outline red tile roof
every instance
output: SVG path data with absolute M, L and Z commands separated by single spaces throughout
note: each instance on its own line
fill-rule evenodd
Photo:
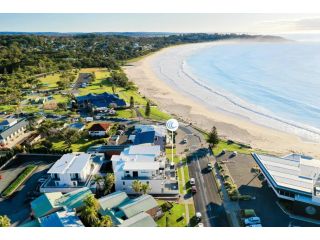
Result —
M 107 123 L 97 123 L 95 124 L 94 124 L 90 127 L 88 131 L 108 131 L 111 125 Z

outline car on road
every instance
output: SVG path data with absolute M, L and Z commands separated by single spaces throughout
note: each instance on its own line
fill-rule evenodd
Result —
M 190 178 L 190 183 L 193 187 L 195 184 L 195 178 Z
M 182 140 L 182 143 L 185 144 L 188 142 L 186 138 Z
M 195 214 L 197 222 L 200 222 L 202 218 L 202 216 L 201 212 L 196 212 L 196 216 Z
M 236 152 L 238 151 L 233 151 L 231 155 L 229 156 L 232 157 L 236 157 L 238 153 Z
M 191 187 L 191 191 L 193 194 L 197 193 L 197 189 L 195 185 Z
M 261 221 L 259 217 L 249 217 L 251 218 L 246 218 L 244 221 L 244 222 L 246 226 L 248 225 L 252 225 L 261 224 Z
M 213 166 L 211 162 L 210 161 L 207 165 L 207 167 L 208 171 L 212 171 L 213 170 Z

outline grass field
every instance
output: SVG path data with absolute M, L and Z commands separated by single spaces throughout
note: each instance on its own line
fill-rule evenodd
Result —
M 181 204 L 173 203 L 173 208 L 169 211 L 165 212 L 163 217 L 158 220 L 157 223 L 159 227 L 183 227 L 187 226 L 187 223 L 186 218 L 182 218 L 183 214 L 185 217 L 185 208 L 184 204 Z M 158 204 L 160 205 L 164 203 L 164 201 L 162 200 L 157 200 Z
M 99 143 L 96 142 L 99 140 L 91 140 L 85 141 L 84 139 L 80 139 L 78 142 L 71 145 L 71 148 L 73 152 L 84 152 L 90 147 Z M 65 141 L 58 141 L 56 142 L 51 142 L 53 143 L 53 147 L 51 147 L 55 150 L 63 150 L 67 149 L 67 145 L 63 142 Z
M 151 107 L 150 116 L 148 117 L 145 115 L 145 107 L 139 108 L 139 111 L 144 118 L 148 118 L 152 119 L 157 120 L 167 120 L 171 118 L 172 117 L 168 114 L 159 110 L 158 107 L 154 106 Z
M 58 73 L 54 73 L 56 74 L 51 75 L 53 74 L 47 75 L 46 77 L 42 77 L 38 79 L 43 83 L 43 86 L 40 88 L 45 89 L 52 89 L 57 87 L 57 83 L 60 79 L 60 74 Z
M 117 115 L 115 116 L 122 118 L 132 118 L 136 117 L 136 114 L 134 110 L 129 109 L 126 109 L 122 110 L 117 110 Z
M 247 154 L 251 154 L 253 152 L 263 153 L 267 153 L 267 152 L 262 150 L 256 149 L 248 148 L 244 146 L 241 146 L 241 144 L 235 143 L 228 143 L 228 141 L 224 140 L 220 140 L 218 144 L 213 148 L 213 153 L 216 155 L 220 154 L 222 150 L 225 150 L 231 152 L 236 151 L 239 153 Z

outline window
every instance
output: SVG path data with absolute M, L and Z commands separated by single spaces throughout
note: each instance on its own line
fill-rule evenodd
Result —
M 125 185 L 125 181 L 123 181 L 123 185 Z

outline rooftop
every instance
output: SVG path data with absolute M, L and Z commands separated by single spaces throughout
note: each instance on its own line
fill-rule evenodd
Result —
M 159 169 L 160 165 L 160 163 L 155 161 L 151 162 L 141 162 L 127 161 L 129 162 L 125 162 L 124 165 L 123 170 L 126 171 L 131 171 L 148 170 L 152 170 L 154 171 Z
M 120 204 L 129 199 L 126 193 L 124 192 L 119 191 L 112 193 L 99 199 L 98 199 L 100 206 L 103 210 L 110 209 L 117 207 Z
M 253 154 L 254 159 L 259 165 L 263 171 L 273 182 L 277 187 L 280 187 L 294 190 L 299 191 L 306 193 L 311 194 L 313 190 L 314 183 L 318 178 L 320 170 L 320 160 L 314 159 L 311 157 L 296 154 L 292 154 L 281 158 L 272 156 L 264 155 Z
M 78 173 L 82 171 L 87 164 L 91 159 L 91 154 L 83 153 L 78 154 L 72 153 L 68 153 L 70 154 L 65 154 L 52 166 L 48 172 L 49 174 L 53 174 L 55 173 L 59 174 L 72 173 Z
M 13 133 L 17 131 L 23 127 L 26 127 L 28 125 L 28 121 L 26 119 L 22 119 L 12 126 L 7 128 L 0 133 L 0 139 L 4 139 L 11 135 Z
M 76 215 L 76 213 L 72 211 L 67 211 L 66 210 L 62 211 L 56 212 L 44 217 L 40 218 L 40 226 L 43 227 L 84 227 L 83 223 L 80 220 Z
M 144 212 L 142 212 L 126 220 L 121 224 L 120 223 L 119 227 L 157 227 L 157 225 L 156 223 L 150 215 Z
M 108 123 L 96 123 L 92 125 L 88 130 L 89 131 L 105 131 L 109 130 L 109 129 L 111 125 Z

